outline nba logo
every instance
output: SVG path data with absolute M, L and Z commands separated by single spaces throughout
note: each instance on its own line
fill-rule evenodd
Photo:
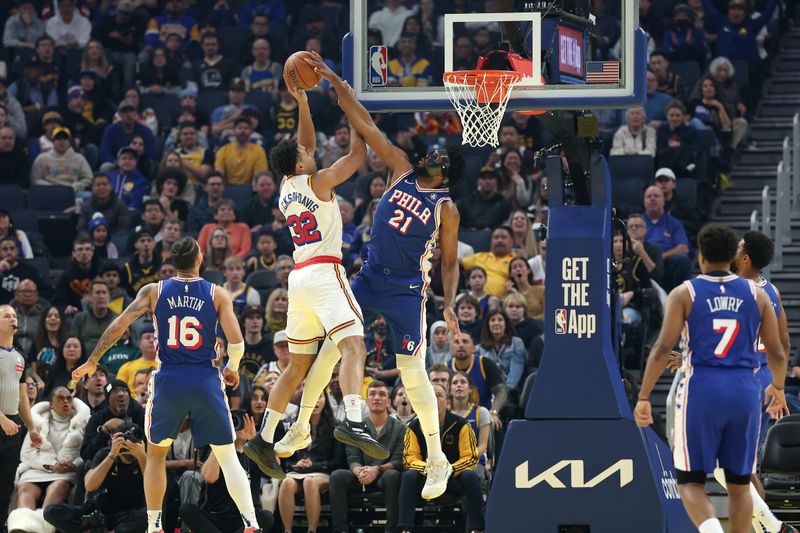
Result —
M 557 309 L 555 312 L 555 334 L 566 334 L 567 322 L 567 317 L 565 309 Z
M 387 83 L 387 58 L 388 56 L 387 47 L 383 45 L 370 46 L 369 54 L 370 58 L 369 69 L 369 82 L 371 86 L 385 86 Z

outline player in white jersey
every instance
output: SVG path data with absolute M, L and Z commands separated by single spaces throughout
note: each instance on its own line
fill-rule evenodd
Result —
M 289 303 L 286 330 L 291 357 L 290 364 L 275 384 L 269 396 L 267 411 L 260 433 L 246 444 L 244 452 L 265 474 L 281 480 L 285 475 L 274 453 L 274 433 L 289 400 L 307 374 L 316 356 L 319 343 L 327 338 L 335 342 L 343 355 L 339 379 L 346 411 L 346 420 L 336 428 L 334 435 L 340 441 L 360 448 L 368 455 L 382 459 L 389 457 L 389 452 L 370 436 L 361 418 L 361 394 L 366 353 L 363 336 L 363 320 L 361 311 L 350 289 L 345 270 L 342 265 L 342 219 L 333 188 L 350 178 L 366 160 L 366 145 L 355 130 L 351 130 L 350 152 L 327 169 L 317 169 L 315 162 L 316 136 L 305 92 L 287 81 L 287 87 L 299 104 L 299 118 L 297 140 L 282 140 L 270 153 L 270 163 L 276 173 L 284 175 L 280 189 L 279 208 L 285 216 L 295 247 L 294 255 L 295 267 L 288 280 Z

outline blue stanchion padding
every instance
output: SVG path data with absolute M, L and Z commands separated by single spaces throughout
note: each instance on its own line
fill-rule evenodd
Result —
M 596 155 L 592 160 L 592 206 L 564 205 L 560 159 L 556 157 L 547 160 L 550 195 L 545 306 L 545 346 L 540 368 L 523 419 L 510 423 L 490 493 L 487 508 L 487 532 L 527 532 L 557 533 L 570 530 L 568 526 L 581 526 L 590 533 L 686 533 L 696 531 L 684 510 L 677 492 L 671 453 L 650 429 L 640 430 L 635 424 L 627 401 L 613 344 L 612 298 L 618 298 L 611 290 L 610 275 L 611 234 L 610 177 L 605 159 Z

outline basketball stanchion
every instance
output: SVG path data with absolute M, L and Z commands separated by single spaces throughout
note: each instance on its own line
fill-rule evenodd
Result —
M 587 205 L 565 205 L 561 158 L 553 155 L 547 159 L 548 188 L 550 192 L 545 293 L 545 345 L 540 367 L 523 418 L 510 422 L 488 499 L 486 531 L 492 533 L 688 533 L 697 531 L 687 516 L 678 493 L 671 452 L 651 428 L 641 429 L 635 425 L 620 374 L 618 359 L 612 340 L 616 325 L 611 298 L 618 298 L 610 283 L 610 265 L 612 245 L 611 186 L 608 166 L 602 155 L 591 156 L 591 203 Z

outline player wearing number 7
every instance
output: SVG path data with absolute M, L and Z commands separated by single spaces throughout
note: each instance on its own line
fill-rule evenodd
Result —
M 114 346 L 133 321 L 148 311 L 153 311 L 156 334 L 158 368 L 151 378 L 149 385 L 150 394 L 146 409 L 145 432 L 149 443 L 144 477 L 148 516 L 148 533 L 163 532 L 161 514 L 166 485 L 165 459 L 172 443 L 190 410 L 192 435 L 196 446 L 210 445 L 222 469 L 228 490 L 240 511 L 244 524 L 244 533 L 260 532 L 257 522 L 246 473 L 240 464 L 234 447 L 235 433 L 225 393 L 225 385 L 237 388 L 239 381 L 238 366 L 244 352 L 244 343 L 228 292 L 199 277 L 199 270 L 203 258 L 198 243 L 189 236 L 177 240 L 171 247 L 172 258 L 177 269 L 177 277 L 146 285 L 140 289 L 134 301 L 113 321 L 102 335 L 88 361 L 73 371 L 73 379 L 77 380 L 94 373 L 98 362 L 109 348 Z M 228 341 L 227 352 L 230 359 L 221 373 L 216 365 L 215 331 L 218 321 Z
M 436 147 L 418 162 L 410 162 L 405 152 L 389 143 L 362 105 L 356 100 L 350 88 L 315 55 L 313 65 L 320 75 L 330 81 L 351 124 L 391 170 L 389 182 L 374 214 L 367 260 L 353 282 L 353 292 L 369 320 L 380 312 L 388 321 L 401 378 L 425 436 L 426 480 L 422 492 L 423 498 L 434 499 L 446 490 L 453 469 L 442 452 L 436 397 L 425 370 L 426 304 L 430 259 L 437 244 L 442 254 L 442 274 L 445 294 L 444 317 L 452 334 L 459 334 L 458 323 L 453 307 L 459 280 L 457 254 L 459 213 L 450 197 L 450 192 L 464 176 L 464 159 L 458 146 Z M 282 455 L 310 445 L 308 421 L 316 399 L 328 381 L 316 376 L 329 376 L 338 356 L 326 341 L 308 375 L 297 421 L 275 447 Z
M 770 298 L 751 280 L 741 278 L 729 271 L 730 265 L 737 253 L 738 239 L 731 229 L 721 225 L 706 225 L 698 235 L 699 261 L 702 274 L 678 286 L 670 293 L 660 334 L 650 353 L 634 415 L 637 424 L 643 427 L 653 423 L 649 395 L 667 365 L 670 352 L 683 332 L 685 346 L 682 369 L 684 374 L 676 396 L 673 452 L 679 492 L 688 514 L 701 533 L 724 533 L 704 488 L 707 473 L 713 472 L 718 463 L 724 471 L 730 502 L 731 533 L 749 533 L 753 511 L 753 501 L 749 492 L 750 478 L 755 468 L 762 398 L 766 398 L 768 410 L 773 417 L 780 418 L 787 408 L 783 390 L 787 358 L 778 330 L 778 322 Z M 756 373 L 760 366 L 757 344 L 759 334 L 765 346 L 767 362 L 773 376 L 773 382 L 763 391 Z

